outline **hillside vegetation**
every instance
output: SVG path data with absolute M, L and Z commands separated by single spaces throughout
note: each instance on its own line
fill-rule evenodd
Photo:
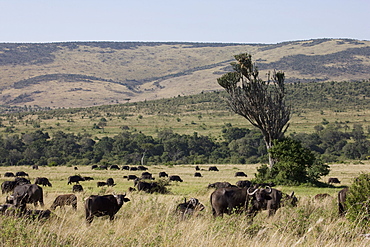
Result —
M 0 104 L 7 106 L 34 106 L 56 108 L 66 107 L 71 108 L 123 103 L 191 95 L 221 89 L 215 80 L 230 69 L 229 62 L 234 60 L 233 55 L 246 52 L 252 54 L 262 76 L 274 69 L 285 71 L 287 82 L 359 81 L 369 79 L 370 65 L 370 41 L 363 41 L 344 39 L 316 39 L 318 40 L 295 41 L 276 44 L 238 44 L 216 43 L 192 43 L 170 42 L 166 43 L 136 42 L 76 42 L 29 44 L 23 43 L 0 43 L 0 88 L 1 92 Z

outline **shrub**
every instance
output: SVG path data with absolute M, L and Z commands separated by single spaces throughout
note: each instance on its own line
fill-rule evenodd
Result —
M 346 202 L 345 202 L 348 209 L 346 216 L 349 220 L 362 224 L 369 225 L 370 215 L 370 173 L 366 174 L 361 174 L 359 177 L 355 178 L 353 183 L 350 187 L 347 195 Z

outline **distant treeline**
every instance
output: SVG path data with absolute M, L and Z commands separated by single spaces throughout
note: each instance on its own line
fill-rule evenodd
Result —
M 261 133 L 256 129 L 238 128 L 226 123 L 222 129 L 223 141 L 216 141 L 207 136 L 202 136 L 195 132 L 191 135 L 182 135 L 175 133 L 170 129 L 159 131 L 156 137 L 146 135 L 140 132 L 127 130 L 113 137 L 104 137 L 99 140 L 93 139 L 88 135 L 76 135 L 72 133 L 56 132 L 51 139 L 49 134 L 40 130 L 25 134 L 0 136 L 0 165 L 6 166 L 29 165 L 34 164 L 48 166 L 102 164 L 106 165 L 117 164 L 122 165 L 126 164 L 133 165 L 143 163 L 147 165 L 165 164 L 169 165 L 184 164 L 228 163 L 245 164 L 261 162 L 267 162 L 266 148 Z M 310 134 L 300 133 L 289 136 L 300 141 L 303 145 L 311 150 L 325 162 L 336 162 L 348 159 L 367 159 L 370 155 L 369 129 L 365 132 L 361 124 L 355 124 L 352 129 L 345 123 L 323 123 L 315 127 L 315 133 Z

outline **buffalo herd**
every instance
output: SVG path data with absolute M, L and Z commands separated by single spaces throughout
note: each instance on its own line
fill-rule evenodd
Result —
M 292 194 L 288 195 L 277 189 L 273 188 L 274 184 L 269 183 L 259 184 L 255 184 L 248 180 L 240 180 L 234 185 L 228 182 L 216 182 L 209 184 L 207 188 L 213 190 L 210 196 L 210 201 L 213 217 L 221 217 L 225 214 L 244 213 L 252 218 L 259 212 L 263 210 L 267 211 L 269 217 L 273 216 L 280 207 L 285 206 L 296 206 L 298 201 L 293 192 Z M 6 204 L 0 205 L 0 213 L 10 215 L 15 215 L 26 216 L 33 219 L 37 219 L 48 218 L 57 207 L 72 206 L 73 210 L 77 210 L 77 204 L 78 200 L 76 194 L 63 194 L 56 197 L 49 210 L 33 210 L 27 209 L 26 205 L 29 204 L 44 206 L 43 191 L 44 186 L 53 187 L 48 178 L 44 177 L 37 177 L 33 185 L 28 178 L 28 174 L 24 172 L 18 172 L 15 174 L 10 172 L 6 172 L 3 177 L 15 177 L 14 181 L 5 181 L 1 184 L 2 194 L 13 193 L 10 195 L 6 196 Z M 125 194 L 101 195 L 92 195 L 85 199 L 84 204 L 86 222 L 90 224 L 94 217 L 109 216 L 110 221 L 114 219 L 115 215 L 125 203 L 130 201 Z M 123 166 L 122 170 L 133 171 L 144 171 L 140 177 L 132 174 L 122 177 L 134 181 L 134 187 L 129 187 L 128 192 L 141 191 L 148 193 L 163 193 L 163 186 L 169 185 L 155 180 L 152 173 L 147 172 L 148 168 L 141 166 L 133 167 L 127 166 Z M 178 204 L 175 211 L 180 214 L 182 218 L 193 215 L 205 209 L 205 206 L 195 198 L 190 198 L 182 203 Z M 83 192 L 83 186 L 78 182 L 93 180 L 93 177 L 83 177 L 79 175 L 68 176 L 67 185 L 73 185 L 72 192 Z M 338 192 L 338 205 L 339 215 L 344 215 L 346 211 L 345 203 L 348 187 Z M 178 175 L 170 175 L 163 171 L 158 174 L 160 178 L 165 179 L 169 182 L 183 182 L 183 179 Z M 115 182 L 113 178 L 109 178 L 105 181 L 97 181 L 97 187 L 106 186 L 116 186 Z M 313 198 L 316 200 L 321 200 L 332 197 L 325 192 L 324 194 L 318 194 Z M 207 171 L 220 171 L 216 166 L 210 166 Z M 330 178 L 328 183 L 340 183 L 337 178 Z M 248 177 L 244 172 L 236 172 L 235 177 L 241 176 Z M 121 170 L 118 166 L 112 165 L 109 170 Z M 92 166 L 92 169 L 105 169 L 105 167 Z M 199 172 L 195 172 L 194 177 L 203 177 Z M 205 170 L 196 165 L 196 171 Z

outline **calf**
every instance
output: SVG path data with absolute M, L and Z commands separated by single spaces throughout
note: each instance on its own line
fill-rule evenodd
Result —
M 73 194 L 63 194 L 65 195 L 61 195 L 57 196 L 50 208 L 51 210 L 55 210 L 58 206 L 61 208 L 65 206 L 66 205 L 71 205 L 74 210 L 77 210 L 77 197 Z
M 113 220 L 115 215 L 125 202 L 131 201 L 127 198 L 125 198 L 126 194 L 120 194 L 118 195 L 106 195 L 100 196 L 96 195 L 92 195 L 85 200 L 85 214 L 87 223 L 90 224 L 93 220 L 94 216 L 99 217 L 108 215 L 110 220 Z

